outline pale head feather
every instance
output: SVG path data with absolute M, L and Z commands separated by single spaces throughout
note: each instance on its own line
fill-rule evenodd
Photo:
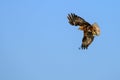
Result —
M 97 23 L 93 23 L 95 24 L 92 24 L 92 26 L 95 31 L 95 35 L 99 36 L 100 34 L 100 29 Z

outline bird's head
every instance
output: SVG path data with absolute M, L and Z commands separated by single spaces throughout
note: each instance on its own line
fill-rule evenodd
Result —
M 95 35 L 99 36 L 100 34 L 100 29 L 97 23 L 93 23 L 95 24 L 92 24 L 93 30 L 92 31 L 93 35 Z

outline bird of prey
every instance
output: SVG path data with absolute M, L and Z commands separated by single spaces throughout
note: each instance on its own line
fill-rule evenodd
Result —
M 82 30 L 84 34 L 82 41 L 81 48 L 82 49 L 87 49 L 89 45 L 93 42 L 95 36 L 101 35 L 100 34 L 100 29 L 98 25 L 96 24 L 98 23 L 91 24 L 89 23 L 79 16 L 73 13 L 69 14 L 68 14 L 67 18 L 68 18 L 70 24 L 74 26 L 79 26 L 79 30 Z

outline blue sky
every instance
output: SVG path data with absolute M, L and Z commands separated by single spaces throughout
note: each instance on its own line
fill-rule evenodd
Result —
M 0 80 L 120 80 L 120 45 L 119 41 L 120 41 L 119 35 L 120 33 L 119 29 L 120 29 L 119 21 L 120 17 L 120 1 L 118 0 L 80 0 L 58 0 L 60 1 L 54 0 L 0 0 L 0 38 L 1 36 L 0 43 Z M 95 38 L 94 42 L 90 45 L 88 50 L 79 50 L 79 49 L 83 35 L 82 31 L 78 31 L 78 27 L 74 27 L 69 24 L 67 18 L 67 13 L 75 13 L 83 18 L 87 21 L 91 23 L 97 22 L 101 29 L 101 35 Z

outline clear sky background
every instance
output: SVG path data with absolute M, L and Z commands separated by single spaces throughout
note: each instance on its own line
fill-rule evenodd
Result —
M 120 80 L 120 23 L 120 0 L 1 0 L 0 3 L 0 80 Z M 77 27 L 72 26 L 68 23 L 67 16 L 68 13 L 75 13 L 83 18 L 87 21 L 91 23 L 97 22 L 101 29 L 101 35 L 95 38 L 94 42 L 89 46 L 88 50 L 79 50 L 79 49 L 83 35 L 82 31 L 79 31 Z

